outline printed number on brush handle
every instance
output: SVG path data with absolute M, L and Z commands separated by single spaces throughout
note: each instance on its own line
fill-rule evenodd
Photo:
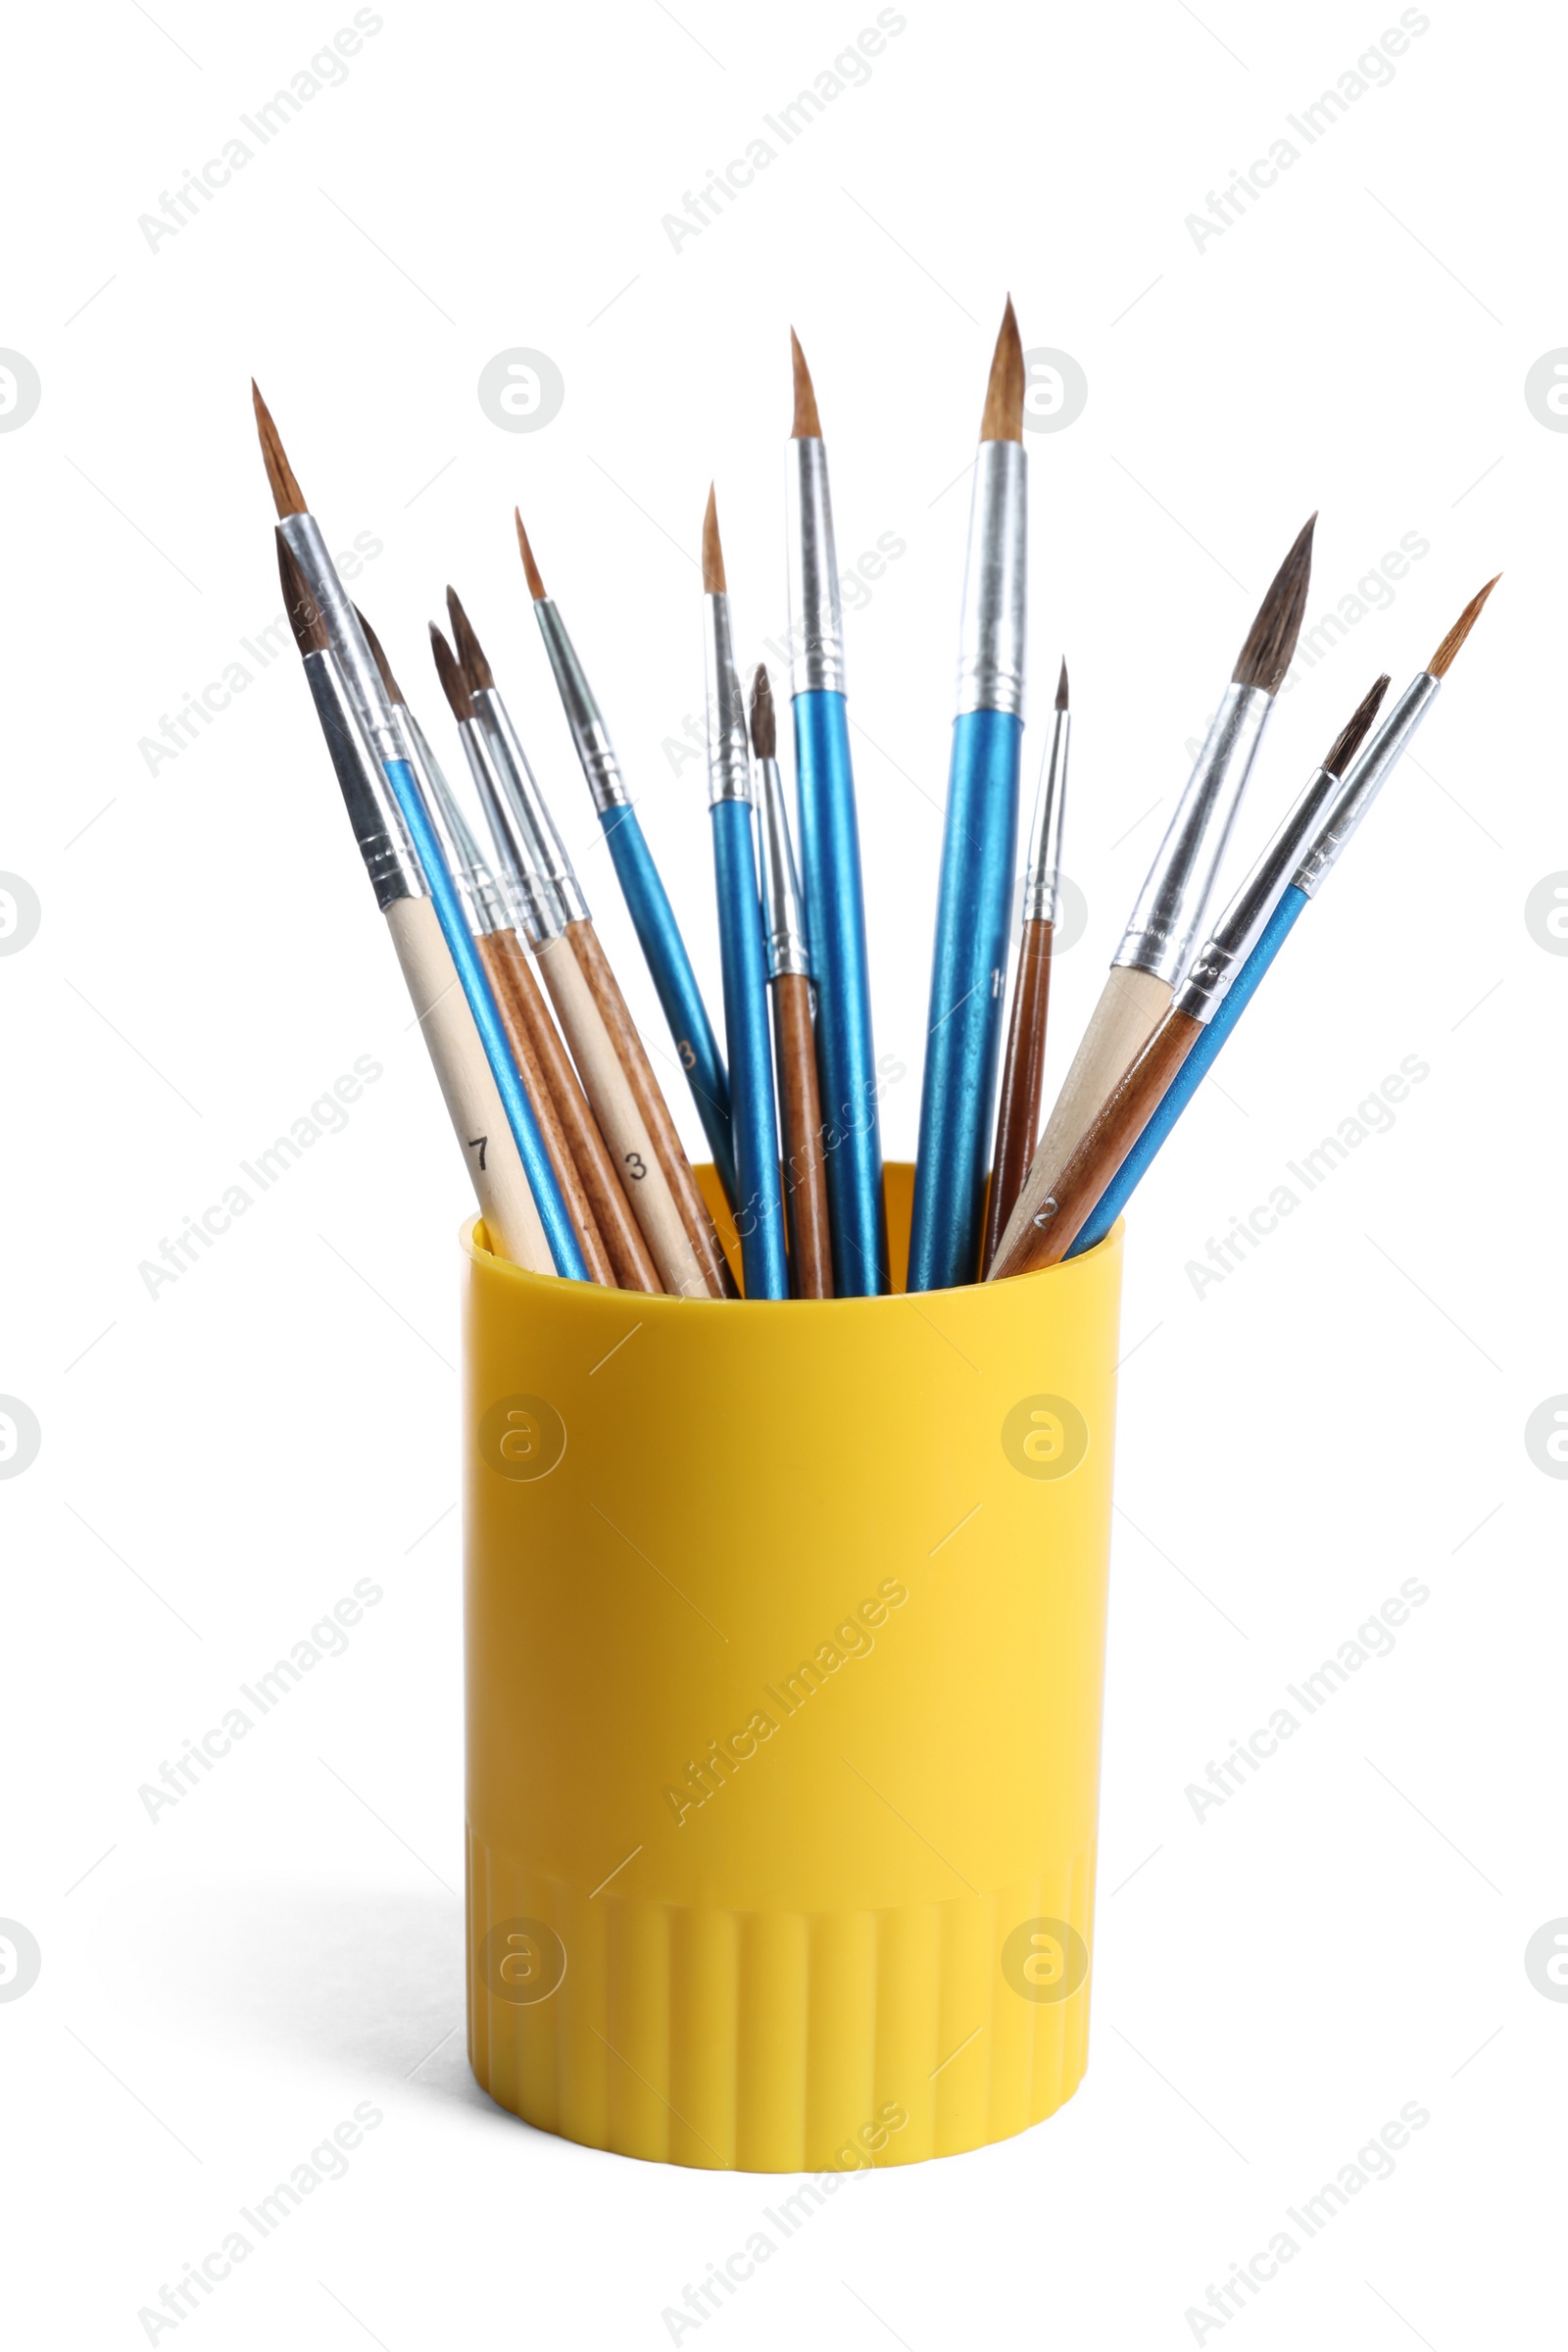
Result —
M 677 1042 L 677 1052 L 683 1067 L 689 1071 L 695 1067 L 697 1058 L 695 1052 L 689 1041 L 682 1039 Z
M 468 1140 L 469 1148 L 477 1148 L 479 1153 L 478 1164 L 481 1171 L 486 1168 L 486 1151 L 488 1139 L 486 1135 Z
M 626 1164 L 634 1180 L 641 1180 L 647 1176 L 647 1166 L 641 1154 L 635 1151 L 625 1154 Z

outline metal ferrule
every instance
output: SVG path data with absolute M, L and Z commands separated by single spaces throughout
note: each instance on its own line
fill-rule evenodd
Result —
M 631 805 L 601 711 L 554 600 L 535 600 L 534 610 L 573 741 L 597 812 Z
M 1112 961 L 1114 966 L 1139 968 L 1175 986 L 1183 975 L 1274 698 L 1263 689 L 1230 682 Z
M 473 694 L 473 706 L 522 831 L 530 845 L 532 868 L 561 909 L 564 923 L 588 917 L 589 908 L 566 851 L 498 689 L 483 689 Z
M 842 610 L 825 444 L 815 437 L 791 440 L 787 446 L 786 492 L 792 696 L 814 690 L 846 692 Z
M 1004 440 L 980 443 L 973 482 L 960 627 L 956 714 L 991 709 L 1023 718 L 1026 622 L 1026 455 L 1020 442 Z
M 1291 880 L 1308 898 L 1313 898 L 1371 805 L 1391 769 L 1399 759 L 1440 689 L 1441 680 L 1425 670 L 1415 677 L 1370 739 L 1343 782 L 1325 822 Z
M 342 584 L 316 518 L 308 513 L 283 517 L 278 526 L 320 614 L 352 704 L 377 760 L 409 757 L 409 752 L 352 602 Z
M 427 896 L 424 879 L 382 765 L 369 747 L 334 653 L 320 650 L 305 655 L 304 667 L 322 731 L 363 859 L 381 912 L 398 900 Z
M 704 597 L 709 792 L 710 806 L 728 800 L 751 803 L 750 751 L 746 707 L 734 659 L 728 602 L 726 594 L 706 593 Z
M 757 802 L 760 832 L 762 905 L 769 980 L 790 975 L 810 976 L 801 895 L 781 773 L 776 759 L 759 760 Z
M 477 796 L 495 851 L 500 883 L 514 917 L 534 950 L 562 934 L 566 918 L 557 894 L 545 883 L 535 863 L 531 844 L 517 814 L 487 732 L 477 716 L 458 724 Z
M 1022 920 L 1055 923 L 1058 911 L 1061 845 L 1070 733 L 1070 710 L 1057 710 L 1038 787 L 1025 873 Z
M 1301 856 L 1342 788 L 1341 779 L 1321 767 L 1313 773 L 1271 842 L 1239 889 L 1209 939 L 1200 950 L 1173 1000 L 1174 1008 L 1204 1025 L 1210 1021 L 1262 936 Z
M 392 706 L 410 740 L 414 756 L 411 760 L 444 856 L 457 888 L 470 931 L 484 937 L 511 926 L 511 912 L 480 849 L 474 833 L 417 721 L 406 705 Z

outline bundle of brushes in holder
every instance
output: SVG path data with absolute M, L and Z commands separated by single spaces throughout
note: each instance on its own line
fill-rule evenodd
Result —
M 738 670 L 715 497 L 700 528 L 709 812 L 723 1003 L 710 1014 L 595 692 L 613 693 L 613 651 L 570 630 L 517 514 L 521 579 L 619 888 L 711 1158 L 694 1169 L 491 659 L 454 590 L 429 647 L 468 777 L 458 792 L 370 625 L 349 599 L 258 392 L 285 599 L 323 736 L 480 1207 L 465 1235 L 469 2058 L 479 2082 L 528 2121 L 600 2148 L 701 2167 L 840 2172 L 970 2149 L 1041 2121 L 1073 2092 L 1086 2067 L 1123 1208 L 1435 700 L 1494 583 L 1478 592 L 1392 706 L 1383 675 L 1363 695 L 1217 920 L 1209 903 L 1303 620 L 1314 524 L 1299 530 L 1261 603 L 1048 1116 L 1044 1074 L 1071 746 L 1068 662 L 1048 697 L 1013 954 L 1025 717 L 1027 483 L 1023 352 L 1009 302 L 986 388 L 972 491 L 915 1165 L 885 1167 L 827 446 L 799 342 L 786 470 L 791 676 Z M 510 613 L 496 660 L 522 665 Z
M 805 356 L 792 332 L 795 405 L 786 470 L 796 792 L 793 819 L 780 763 L 773 682 L 764 666 L 744 683 L 736 666 L 716 503 L 710 491 L 701 536 L 710 814 L 722 982 L 722 1052 L 583 662 L 515 515 L 525 585 L 595 810 L 706 1138 L 740 1257 L 740 1286 L 485 651 L 455 591 L 446 591 L 450 635 L 430 624 L 435 669 L 460 736 L 481 827 L 465 812 L 370 625 L 347 597 L 258 391 L 255 406 L 273 499 L 285 601 L 359 845 L 422 1024 L 494 1250 L 526 1270 L 687 1298 L 817 1299 L 887 1292 L 889 1261 L 860 856 L 847 712 L 847 669 L 826 447 Z M 1028 840 L 1016 958 L 1010 956 L 1024 727 L 1027 490 L 1022 342 L 1008 302 L 986 391 L 972 495 L 906 1287 L 923 1292 L 1037 1271 L 1102 1240 L 1420 722 L 1492 588 L 1483 588 L 1385 715 L 1386 675 L 1369 689 L 1212 930 L 1203 932 L 1216 877 L 1302 623 L 1314 522 L 1298 535 L 1260 606 L 1049 1116 L 1041 1126 L 1052 957 L 1069 768 L 1070 705 L 1065 660 L 1049 718 Z

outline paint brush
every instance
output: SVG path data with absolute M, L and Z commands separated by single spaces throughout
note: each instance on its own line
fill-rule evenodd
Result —
M 1256 946 L 1233 977 L 1221 969 L 1209 980 L 1195 962 L 1196 1006 L 1219 985 L 1219 1001 L 1199 1039 L 1070 1251 L 1075 1256 L 1104 1237 L 1192 1099 L 1292 929 L 1317 892 L 1424 717 L 1500 574 L 1494 576 L 1463 610 L 1423 671 L 1417 674 L 1348 769 L 1319 832 L 1280 899 Z
M 993 357 L 973 483 L 961 615 L 956 708 L 951 751 L 912 1210 L 907 1288 L 912 1293 L 972 1282 L 977 1276 L 985 1203 L 986 1162 L 1000 1042 L 1016 841 L 1025 658 L 1027 466 L 1021 438 L 1025 374 L 1020 336 L 1009 298 Z
M 1025 875 L 1019 956 L 999 1103 L 981 1266 L 989 1271 L 1004 1228 L 1017 1200 L 1037 1145 L 1043 1089 L 1052 954 L 1058 906 L 1061 841 L 1067 774 L 1070 726 L 1067 669 L 1063 660 L 1055 699 L 1054 717 L 1038 787 Z
M 384 771 L 419 867 L 543 1227 L 555 1272 L 570 1279 L 587 1280 L 587 1268 L 530 1102 L 510 1050 L 494 996 L 471 937 L 412 764 L 414 746 L 390 705 L 359 619 L 338 576 L 318 522 L 309 512 L 267 407 L 253 381 L 252 392 L 265 466 L 278 514 L 278 529 L 336 661 L 342 684 L 372 754 Z
M 794 412 L 786 473 L 792 701 L 795 736 L 801 862 L 807 926 L 815 967 L 817 1062 L 826 1121 L 826 1171 L 835 1288 L 840 1297 L 873 1296 L 889 1288 L 878 1099 L 859 842 L 848 725 L 842 609 L 827 462 L 813 387 L 800 344 L 792 329 Z
M 769 1047 L 766 963 L 755 847 L 746 710 L 733 654 L 729 609 L 714 495 L 710 488 L 703 530 L 702 555 L 709 782 L 737 1186 L 735 1212 L 747 1299 L 785 1299 L 789 1295 L 777 1123 Z
M 1166 1008 L 1200 933 L 1208 898 L 1278 691 L 1294 657 L 1309 585 L 1314 514 L 1298 534 L 1257 611 L 1224 695 L 1140 896 L 1102 990 L 1030 1165 L 1028 1187 L 1037 1201 L 1050 1196 L 1067 1159 L 1116 1082 Z M 1021 1200 L 1004 1231 L 998 1261 L 1021 1242 Z
M 709 1285 L 690 1243 L 620 1061 L 566 933 L 565 913 L 557 892 L 535 863 L 535 837 L 523 823 L 492 738 L 475 713 L 467 693 L 468 717 L 459 722 L 476 791 L 510 892 L 574 1062 L 590 1108 L 656 1276 L 654 1287 L 684 1297 L 709 1296 Z
M 539 877 L 562 913 L 565 937 L 599 1011 L 600 1020 L 622 1070 L 665 1188 L 669 1191 L 710 1297 L 733 1296 L 733 1286 L 712 1223 L 644 1047 L 603 949 L 571 860 L 516 733 L 475 631 L 455 592 L 449 587 L 447 601 L 457 654 L 479 721 Z M 644 1228 L 668 1288 L 684 1291 L 685 1275 L 678 1282 Z M 641 1182 L 623 1152 L 618 1153 L 623 1176 Z
M 533 970 L 535 962 L 559 1010 L 563 986 L 573 1028 L 588 1028 L 583 1050 L 595 1067 L 612 1058 L 593 1017 L 590 999 L 564 938 L 561 916 L 527 860 L 528 851 L 507 813 L 505 786 L 473 709 L 467 683 L 452 647 L 436 624 L 430 623 L 429 636 L 436 670 L 453 714 L 496 856 L 513 926 L 507 956 L 514 979 L 514 1003 L 612 1267 L 613 1282 L 623 1289 L 658 1295 L 665 1288 L 598 1118 L 545 1003 Z M 650 1164 L 645 1133 L 623 1089 L 614 1102 L 629 1123 L 616 1134 L 643 1166 Z M 690 1277 L 689 1261 L 679 1259 L 681 1274 Z
M 776 756 L 776 719 L 767 668 L 760 663 L 755 672 L 751 710 L 751 741 L 755 760 L 768 990 L 771 1001 L 775 1066 L 784 1161 L 784 1193 L 792 1294 L 799 1298 L 833 1296 L 830 1235 L 808 947 L 784 790 Z
M 368 743 L 317 607 L 279 531 L 277 549 L 284 603 L 319 722 L 366 868 L 394 948 L 493 1249 L 530 1272 L 550 1274 L 555 1269 L 537 1208 L 437 920 L 420 867 L 381 764 Z
M 519 512 L 514 511 L 519 550 L 534 612 L 574 745 L 624 898 L 726 1197 L 733 1202 L 735 1182 L 727 1073 L 680 930 L 628 792 L 605 721 L 558 606 L 546 591 Z
M 1380 675 L 1338 736 L 1195 959 L 1175 997 L 1109 1095 L 1066 1163 L 1049 1199 L 1030 1195 L 1024 1244 L 998 1264 L 998 1274 L 1031 1271 L 1067 1255 L 1230 991 L 1231 984 L 1261 939 L 1293 875 L 1342 790 L 1342 781 L 1370 730 L 1390 680 Z
M 659 1288 L 657 1282 L 637 1279 L 642 1267 L 633 1264 L 627 1281 L 602 1228 L 594 1196 L 579 1164 L 579 1148 L 586 1163 L 584 1126 L 592 1120 L 541 994 L 529 957 L 518 936 L 512 894 L 492 877 L 463 810 L 410 713 L 430 775 L 425 790 L 450 856 L 460 867 L 460 892 L 471 901 L 470 921 L 514 1055 L 524 1079 L 593 1280 L 609 1287 Z M 438 679 L 459 723 L 472 723 L 466 685 L 450 647 L 432 625 L 431 636 Z M 364 624 L 394 706 L 402 700 L 374 632 Z M 608 1164 L 608 1155 L 599 1137 L 599 1152 Z M 631 1222 L 622 1199 L 621 1216 Z

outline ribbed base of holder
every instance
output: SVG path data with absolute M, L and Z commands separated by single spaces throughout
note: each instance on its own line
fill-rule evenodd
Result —
M 570 1886 L 515 1862 L 468 1835 L 469 2058 L 476 2080 L 497 2102 L 540 2129 L 617 2154 L 701 2168 L 768 2172 L 844 2171 L 956 2154 L 1014 2134 L 1049 2116 L 1077 2088 L 1087 2061 L 1089 1983 L 1053 1928 L 1066 1924 L 1086 1964 L 1092 1915 L 1094 1852 L 1088 1845 L 1059 1869 L 996 1892 L 900 1908 L 815 1913 L 671 1906 Z

